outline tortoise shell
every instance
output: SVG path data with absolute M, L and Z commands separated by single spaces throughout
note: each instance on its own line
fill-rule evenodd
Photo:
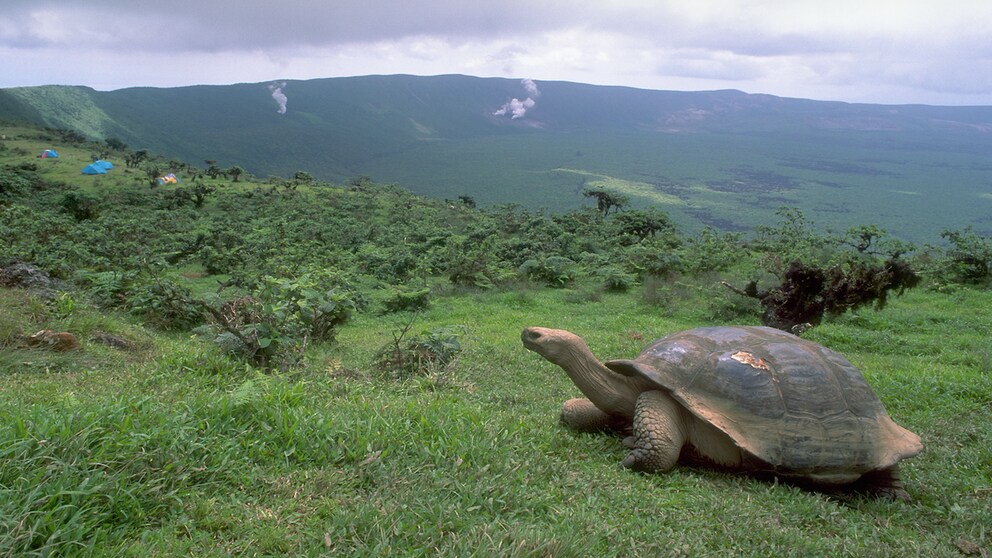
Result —
M 923 450 L 918 436 L 894 423 L 860 371 L 838 352 L 770 327 L 713 327 L 689 330 L 662 338 L 645 349 L 635 360 L 609 361 L 606 366 L 627 376 L 640 376 L 657 388 L 667 390 L 693 414 L 727 434 L 743 450 L 776 472 L 834 483 L 850 482 L 869 471 L 887 468 Z

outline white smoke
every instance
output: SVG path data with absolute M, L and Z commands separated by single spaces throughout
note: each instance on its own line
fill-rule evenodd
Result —
M 540 92 L 536 84 L 533 80 L 529 79 L 523 79 L 521 82 L 531 98 L 536 98 L 540 96 Z
M 287 110 L 286 106 L 287 102 L 287 96 L 283 93 L 282 89 L 286 86 L 286 82 L 276 82 L 268 86 L 271 93 L 272 98 L 278 103 L 279 107 L 277 111 L 278 114 L 285 114 Z
M 494 116 L 503 116 L 510 114 L 512 119 L 523 118 L 528 110 L 532 108 L 536 105 L 535 99 L 540 96 L 540 92 L 535 82 L 530 79 L 524 79 L 520 82 L 526 90 L 529 96 L 523 100 L 513 98 L 493 113 Z

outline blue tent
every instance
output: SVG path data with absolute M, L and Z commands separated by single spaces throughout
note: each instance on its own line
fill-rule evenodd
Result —
M 107 174 L 107 170 L 101 166 L 97 166 L 96 164 L 90 164 L 82 169 L 82 174 L 92 175 L 101 174 Z
M 103 168 L 105 171 L 114 168 L 113 164 L 107 161 L 101 160 L 97 160 L 91 164 L 99 168 Z
M 41 157 L 42 158 L 58 158 L 59 154 L 55 150 L 51 149 L 47 149 L 42 152 Z

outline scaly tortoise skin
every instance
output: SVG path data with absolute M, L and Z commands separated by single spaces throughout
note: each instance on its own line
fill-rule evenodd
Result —
M 579 431 L 632 430 L 624 442 L 631 450 L 622 464 L 637 471 L 662 472 L 671 469 L 681 455 L 735 469 L 759 472 L 826 485 L 866 484 L 868 489 L 883 496 L 909 499 L 898 478 L 898 463 L 923 451 L 919 436 L 894 423 L 860 372 L 836 351 L 771 327 L 704 327 L 673 334 L 651 343 L 636 359 L 599 363 L 581 338 L 565 330 L 526 328 L 521 335 L 524 345 L 564 369 L 588 399 L 573 399 L 564 404 L 561 416 L 563 423 Z

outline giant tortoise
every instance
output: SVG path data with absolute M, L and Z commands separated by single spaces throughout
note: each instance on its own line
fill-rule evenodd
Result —
M 531 327 L 522 331 L 523 346 L 562 368 L 588 399 L 571 399 L 564 404 L 560 417 L 564 424 L 579 431 L 629 431 L 624 443 L 630 450 L 622 465 L 645 472 L 668 472 L 681 456 L 737 470 L 766 473 L 819 486 L 856 485 L 881 496 L 909 499 L 898 477 L 898 463 L 923 451 L 919 436 L 894 423 L 863 376 L 845 357 L 825 347 L 771 327 L 704 327 L 673 334 L 651 343 L 635 360 L 614 360 L 601 364 L 578 335 L 562 330 Z

